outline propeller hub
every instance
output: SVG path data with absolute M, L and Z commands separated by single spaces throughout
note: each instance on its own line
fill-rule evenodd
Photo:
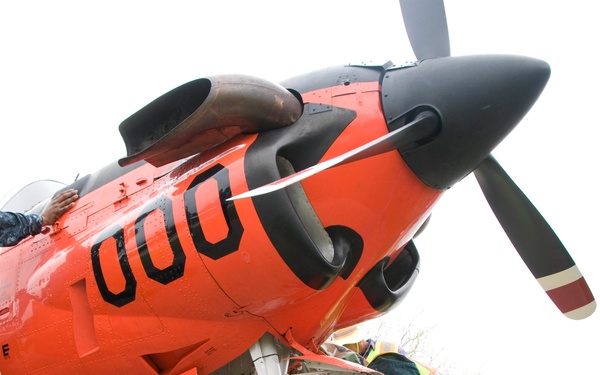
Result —
M 550 67 L 546 62 L 528 57 L 505 55 L 486 55 L 482 56 L 450 57 L 426 60 L 414 67 L 388 71 L 382 83 L 383 107 L 391 132 L 411 119 L 407 118 L 414 109 L 420 107 L 430 107 L 438 112 L 442 124 L 440 133 L 434 140 L 410 150 L 400 150 L 405 161 L 424 183 L 431 187 L 442 190 L 447 189 L 467 175 L 478 166 L 520 121 L 534 104 L 546 85 L 550 75 Z

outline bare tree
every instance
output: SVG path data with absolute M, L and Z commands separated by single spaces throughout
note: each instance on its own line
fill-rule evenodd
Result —
M 480 369 L 464 369 L 465 364 L 456 364 L 444 355 L 444 349 L 435 344 L 435 326 L 424 324 L 421 318 L 423 310 L 416 315 L 410 318 L 405 319 L 400 319 L 396 316 L 386 316 L 364 323 L 368 337 L 377 340 L 398 343 L 406 353 L 407 356 L 416 360 L 426 365 L 438 368 L 438 375 L 484 375 Z

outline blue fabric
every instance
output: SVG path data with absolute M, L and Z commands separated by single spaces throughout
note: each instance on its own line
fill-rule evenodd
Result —
M 41 232 L 42 228 L 42 219 L 40 215 L 34 214 L 25 214 L 0 211 L 0 247 L 9 246 L 13 246 L 17 244 L 26 237 L 35 235 Z
M 368 367 L 387 375 L 420 375 L 419 371 L 415 363 L 403 355 L 394 353 L 385 353 L 375 358 L 368 366 Z

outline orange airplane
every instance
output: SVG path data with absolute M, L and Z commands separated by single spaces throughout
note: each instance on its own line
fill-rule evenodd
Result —
M 124 121 L 119 128 L 127 149 L 127 156 L 65 187 L 43 182 L 32 184 L 4 207 L 40 213 L 53 195 L 66 188 L 78 189 L 80 197 L 74 207 L 43 233 L 0 251 L 0 374 L 115 374 L 170 375 L 255 373 L 261 375 L 313 372 L 348 373 L 370 372 L 364 367 L 323 355 L 318 348 L 335 330 L 383 315 L 400 304 L 412 286 L 420 268 L 419 253 L 411 239 L 423 230 L 435 205 L 445 191 L 473 171 L 491 207 L 525 263 L 558 308 L 570 318 L 579 319 L 592 315 L 596 303 L 581 273 L 551 228 L 490 154 L 530 110 L 545 86 L 551 71 L 545 62 L 528 57 L 495 55 L 452 57 L 442 0 L 400 0 L 406 28 L 417 59 L 414 64 L 373 66 L 356 65 L 333 67 L 276 83 L 241 75 L 216 76 L 195 80 L 169 91 Z

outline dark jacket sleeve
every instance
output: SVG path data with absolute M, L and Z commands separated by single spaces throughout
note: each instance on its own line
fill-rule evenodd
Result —
M 25 214 L 9 212 L 4 212 L 0 211 L 0 247 L 13 246 L 19 243 L 20 241 L 28 236 L 32 236 L 41 232 L 42 228 L 42 219 L 40 215 L 34 214 Z

